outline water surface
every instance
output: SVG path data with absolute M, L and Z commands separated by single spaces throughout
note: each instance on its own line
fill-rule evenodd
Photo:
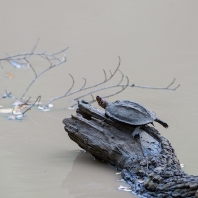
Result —
M 42 51 L 55 52 L 69 46 L 67 53 L 67 62 L 61 66 L 50 71 L 37 80 L 28 92 L 26 98 L 30 97 L 35 98 L 39 95 L 43 96 L 41 101 L 46 102 L 51 98 L 64 93 L 68 90 L 72 82 L 69 74 L 73 75 L 75 79 L 74 91 L 83 85 L 83 77 L 87 79 L 87 85 L 92 85 L 104 80 L 104 75 L 102 69 L 114 70 L 118 63 L 118 56 L 121 56 L 121 71 L 130 78 L 130 83 L 149 86 L 166 87 L 176 77 L 176 84 L 182 84 L 177 91 L 138 89 L 129 87 L 121 94 L 111 97 L 108 101 L 114 101 L 118 99 L 125 99 L 137 101 L 157 113 L 158 117 L 166 121 L 171 126 L 166 130 L 156 123 L 156 127 L 163 135 L 169 139 L 175 149 L 181 163 L 185 164 L 185 171 L 190 174 L 198 174 L 197 114 L 198 110 L 197 100 L 198 94 L 197 88 L 198 84 L 198 50 L 197 1 L 153 1 L 148 2 L 131 0 L 121 1 L 117 0 L 101 1 L 79 1 L 59 0 L 55 2 L 51 0 L 35 1 L 16 1 L 2 1 L 0 16 L 1 33 L 0 42 L 0 56 L 4 57 L 5 53 L 14 54 L 30 51 L 39 36 L 40 41 L 36 51 Z M 49 112 L 41 112 L 35 108 L 30 111 L 22 122 L 7 120 L 6 114 L 0 115 L 1 128 L 0 137 L 1 142 L 0 151 L 1 162 L 0 169 L 1 176 L 0 181 L 0 195 L 5 198 L 26 197 L 107 197 L 135 197 L 129 192 L 123 192 L 116 190 L 120 184 L 119 177 L 113 168 L 94 160 L 91 156 L 79 152 L 79 147 L 69 139 L 63 127 L 62 120 L 76 112 L 66 109 L 73 104 L 71 100 L 80 95 L 79 94 L 54 102 L 54 108 Z M 13 68 L 9 63 L 3 63 L 3 69 L 0 68 L 0 93 L 4 93 L 5 89 L 10 90 L 15 95 L 20 97 L 34 76 L 31 70 Z M 36 71 L 40 71 L 46 67 L 46 61 L 34 58 L 33 63 Z M 14 100 L 1 100 L 0 105 L 10 107 Z M 119 73 L 108 85 L 116 83 L 120 78 Z M 7 71 L 13 75 L 12 80 L 6 77 Z M 116 90 L 109 90 L 99 94 L 105 95 Z M 85 99 L 90 100 L 91 96 Z

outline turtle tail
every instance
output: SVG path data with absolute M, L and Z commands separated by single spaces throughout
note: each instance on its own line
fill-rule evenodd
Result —
M 168 124 L 161 120 L 157 118 L 154 120 L 163 126 L 163 127 L 168 128 L 169 127 Z

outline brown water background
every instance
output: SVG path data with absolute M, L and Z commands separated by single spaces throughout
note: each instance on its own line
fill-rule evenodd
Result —
M 67 91 L 71 84 L 70 73 L 74 76 L 76 82 L 74 90 L 83 85 L 83 77 L 87 79 L 89 85 L 99 82 L 104 78 L 102 69 L 114 70 L 118 63 L 118 56 L 121 56 L 121 71 L 130 78 L 130 83 L 160 87 L 166 86 L 176 77 L 176 84 L 182 84 L 177 91 L 155 90 L 129 88 L 119 95 L 109 98 L 109 102 L 119 99 L 135 100 L 151 110 L 155 111 L 159 117 L 167 122 L 171 126 L 166 130 L 156 123 L 156 128 L 169 139 L 175 149 L 181 163 L 185 164 L 184 170 L 190 174 L 198 174 L 198 140 L 197 136 L 198 84 L 198 2 L 194 0 L 186 1 L 181 0 L 151 1 L 120 0 L 98 1 L 85 0 L 81 1 L 59 0 L 55 1 L 49 0 L 25 0 L 9 1 L 2 0 L 0 11 L 0 56 L 5 58 L 5 53 L 14 54 L 30 51 L 39 36 L 40 41 L 36 51 L 56 52 L 68 46 L 67 62 L 42 76 L 31 88 L 25 97 L 35 98 L 40 94 L 44 102 Z M 0 198 L 20 198 L 45 197 L 49 198 L 98 197 L 135 197 L 131 193 L 118 191 L 117 187 L 123 183 L 117 181 L 120 177 L 113 168 L 94 160 L 91 156 L 79 152 L 79 147 L 69 139 L 63 128 L 62 120 L 76 112 L 66 109 L 73 104 L 71 100 L 77 95 L 56 101 L 53 108 L 50 112 L 43 112 L 33 109 L 27 113 L 25 120 L 21 122 L 8 120 L 5 114 L 0 115 L 1 130 L 0 134 Z M 5 63 L 3 69 L 0 68 L 0 91 L 3 95 L 5 89 L 11 90 L 14 95 L 21 96 L 24 90 L 34 76 L 31 70 L 14 68 L 9 64 Z M 33 60 L 36 71 L 40 71 L 46 67 L 45 61 Z M 14 100 L 0 100 L 0 105 L 10 107 Z M 13 79 L 5 78 L 6 71 L 13 74 Z M 120 76 L 116 75 L 110 84 L 118 82 Z M 102 96 L 108 92 L 100 92 Z

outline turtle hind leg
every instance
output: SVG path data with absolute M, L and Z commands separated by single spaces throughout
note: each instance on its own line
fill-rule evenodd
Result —
M 140 130 L 140 126 L 137 126 L 132 133 L 133 138 L 137 135 L 138 135 Z
M 161 120 L 157 118 L 154 120 L 163 126 L 163 127 L 168 128 L 169 127 L 168 124 Z

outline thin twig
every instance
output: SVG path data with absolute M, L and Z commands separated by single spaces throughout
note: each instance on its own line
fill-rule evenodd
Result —
M 30 102 L 31 97 L 26 101 L 25 102 L 21 101 L 23 103 L 16 106 L 21 107 L 25 105 L 28 105 L 29 100 Z M 12 113 L 13 115 L 13 113 L 15 109 L 16 108 L 13 108 Z
M 118 84 L 119 86 L 122 81 L 123 81 L 124 75 L 121 70 L 117 70 L 121 73 L 122 76 L 120 82 Z
M 37 76 L 37 74 L 35 70 L 29 61 L 28 58 L 24 58 L 25 62 L 26 61 L 33 71 L 35 75 L 36 78 Z
M 127 80 L 126 86 L 123 86 L 121 90 L 113 94 L 106 96 L 105 97 L 105 98 L 109 98 L 110 97 L 118 94 L 124 91 L 129 85 L 129 80 L 128 76 L 125 76 Z
M 114 77 L 118 70 L 120 66 L 121 62 L 121 60 L 119 56 L 118 55 L 119 60 L 117 68 L 115 70 L 112 75 L 108 78 L 107 77 L 106 72 L 103 68 L 103 71 L 105 76 L 105 80 L 103 82 L 90 86 L 83 89 L 83 91 L 89 89 L 94 88 L 105 83 L 109 81 Z M 79 91 L 78 89 L 77 93 Z
M 66 51 L 69 47 L 67 47 L 62 50 L 58 52 L 51 54 L 53 56 L 60 54 Z M 66 55 L 65 54 L 65 56 L 66 56 Z
M 31 52 L 18 54 L 5 57 L 5 58 L 0 59 L 0 61 L 4 61 L 15 60 L 21 60 L 25 58 L 23 57 L 27 57 L 33 55 L 37 56 L 44 55 L 45 55 L 49 57 L 55 57 L 55 56 L 60 54 L 67 50 L 69 47 L 65 48 L 62 50 L 56 53 L 51 54 L 44 52 Z
M 38 37 L 31 51 L 29 56 L 23 57 L 22 56 L 23 61 L 24 59 L 27 63 L 28 61 L 35 50 L 37 46 L 40 39 Z M 9 59 L 5 58 L 6 59 L 13 65 L 12 62 L 13 61 L 17 63 L 15 58 L 14 61 L 12 58 L 12 61 L 8 60 Z M 35 74 L 35 72 L 33 68 L 32 66 L 32 68 L 34 72 Z M 30 65 L 30 64 L 31 63 L 27 64 Z M 8 55 L 7 52 L 6 54 Z M 9 54 L 9 56 L 10 56 L 10 55 Z
M 37 73 L 34 79 L 33 79 L 24 92 L 21 97 L 22 100 L 29 89 L 38 78 L 43 74 L 49 70 L 60 65 L 65 62 L 66 62 L 66 56 L 63 60 L 53 65 L 51 65 L 46 69 L 42 71 L 38 74 Z M 46 59 L 48 60 L 47 57 Z
M 25 103 L 24 101 L 24 105 L 28 105 L 29 100 L 30 102 L 31 97 L 29 97 L 29 98 Z
M 105 70 L 103 70 L 104 72 L 105 77 L 105 81 L 102 82 L 88 87 L 84 87 L 69 93 L 53 98 L 48 102 L 46 103 L 48 104 L 52 101 L 57 100 L 57 98 L 60 99 L 60 98 L 64 98 L 64 97 L 72 95 L 79 92 L 84 91 L 88 89 L 90 89 L 98 86 L 104 84 L 114 77 L 120 66 L 121 60 L 119 56 L 118 59 L 119 57 L 119 62 L 117 67 L 113 73 L 112 76 L 111 76 L 108 78 L 107 78 Z M 75 98 L 74 100 L 76 100 Z
M 118 68 L 120 64 L 120 61 L 118 66 L 112 75 L 108 80 L 105 80 L 105 82 L 99 83 L 95 85 L 88 87 L 82 89 L 82 88 L 79 89 L 69 93 L 66 96 L 65 94 L 63 95 L 50 100 L 51 101 L 52 101 L 68 96 L 78 93 L 85 90 L 90 89 L 99 85 L 103 84 L 113 77 L 117 71 L 118 69 L 122 74 L 120 82 L 117 84 L 111 85 L 106 87 L 102 87 L 91 91 L 84 94 L 74 99 L 75 100 L 77 100 L 84 97 L 94 93 L 97 92 L 108 89 L 121 87 L 122 88 L 121 91 L 117 92 L 113 94 L 109 95 L 109 97 L 117 94 L 121 92 L 127 88 L 128 86 L 131 87 L 141 88 L 148 89 L 168 90 L 176 90 L 180 85 L 174 88 L 170 88 L 170 86 L 176 81 L 174 80 L 169 86 L 165 87 L 160 87 L 144 86 L 132 84 L 129 84 L 128 78 L 127 76 L 128 81 L 127 79 L 128 84 L 119 84 L 121 83 L 123 79 L 123 75 L 124 75 Z M 46 103 L 49 104 L 49 103 L 50 102 Z M 104 69 L 103 71 L 105 71 Z
M 109 70 L 110 74 L 110 76 L 113 76 L 112 72 L 110 71 L 112 70 Z
M 84 84 L 83 85 L 79 90 L 79 91 L 83 89 L 85 87 L 86 83 L 86 80 L 87 79 L 83 78 L 84 80 Z
M 107 77 L 106 72 L 103 68 L 103 70 L 105 78 L 104 82 L 108 81 L 107 80 Z
M 71 91 L 73 87 L 75 82 L 73 76 L 70 74 L 69 74 L 72 79 L 72 84 L 70 88 L 65 94 L 65 96 Z
M 0 98 L 0 100 L 4 98 L 11 98 L 19 101 L 24 103 L 25 102 L 15 96 L 11 94 L 11 92 L 8 93 L 8 91 L 6 89 L 5 92 Z
M 39 42 L 40 38 L 37 38 L 37 39 L 31 51 L 31 53 L 33 53 L 37 47 Z M 29 60 L 31 56 L 31 55 L 27 57 L 27 60 Z
M 34 46 L 33 47 L 31 51 L 33 53 L 37 47 L 40 40 L 40 38 L 37 38 L 37 39 Z
M 95 100 L 94 96 L 91 94 L 92 100 Z
M 176 79 L 174 77 L 173 81 L 166 87 L 169 88 L 173 83 L 174 85 L 174 83 Z
M 50 67 L 54 66 L 53 65 L 52 61 L 47 57 L 49 56 L 44 55 L 43 58 L 47 60 L 50 64 Z M 58 61 L 60 61 L 59 58 Z
M 103 68 L 104 77 L 104 81 L 98 83 L 90 86 L 86 87 L 87 81 L 84 77 L 84 83 L 80 89 L 75 90 L 71 92 L 72 89 L 75 83 L 74 77 L 70 74 L 69 74 L 72 79 L 72 84 L 67 92 L 64 94 L 51 99 L 47 104 L 46 106 L 50 103 L 54 101 L 86 90 L 91 90 L 91 91 L 87 92 L 73 100 L 77 100 L 84 97 L 88 95 L 91 95 L 92 99 L 92 101 L 96 101 L 95 100 L 92 94 L 101 91 L 113 88 L 120 88 L 122 89 L 112 94 L 105 96 L 106 98 L 109 97 L 113 96 L 120 93 L 126 89 L 128 87 L 133 87 L 147 89 L 168 90 L 174 90 L 174 91 L 181 85 L 177 85 L 175 88 L 171 88 L 175 82 L 175 78 L 167 87 L 160 87 L 144 86 L 132 84 L 129 84 L 129 80 L 127 76 L 126 77 L 127 81 L 126 83 L 122 83 L 124 78 L 124 74 L 122 72 L 119 68 L 121 63 L 121 59 L 118 55 L 119 60 L 116 68 L 113 73 L 109 69 L 110 75 L 108 78 L 106 71 Z M 49 70 L 58 66 L 65 62 L 66 62 L 66 50 L 69 48 L 66 48 L 58 52 L 49 54 L 50 53 L 45 52 L 37 53 L 39 52 L 34 52 L 38 44 L 39 40 L 39 38 L 38 38 L 31 52 L 27 53 L 24 53 L 11 56 L 7 56 L 6 58 L 0 60 L 1 67 L 3 68 L 1 61 L 8 61 L 10 62 L 18 60 L 19 61 L 24 60 L 31 68 L 34 73 L 35 77 L 34 78 L 27 87 L 19 100 L 22 101 L 24 97 L 30 88 L 37 79 L 43 74 Z M 38 56 L 48 61 L 49 62 L 49 66 L 38 74 L 37 73 L 33 66 L 28 59 L 32 56 Z M 115 84 L 108 86 L 104 86 L 106 82 L 109 82 L 116 74 L 118 70 L 121 74 L 121 78 L 119 82 Z M 2 98 L 11 97 L 17 99 L 16 97 L 11 95 L 11 93 L 7 93 L 7 89 L 6 92 Z M 65 53 L 64 54 L 61 59 L 57 56 L 61 54 L 63 53 Z M 38 97 L 36 101 L 42 98 Z M 102 87 L 98 87 L 102 85 L 103 85 Z M 92 91 L 93 88 L 97 88 L 93 90 Z
M 35 102 L 26 110 L 22 113 L 24 115 L 27 111 L 31 110 L 31 109 L 36 103 L 36 102 L 41 100 L 41 96 L 38 96 Z
M 178 85 L 178 86 L 174 88 L 166 87 L 156 87 L 148 86 L 144 86 L 132 84 L 128 86 L 139 88 L 148 89 L 152 89 L 165 90 L 175 90 L 181 85 Z
M 165 90 L 169 90 L 173 91 L 177 89 L 180 85 L 179 84 L 176 88 L 158 87 L 142 86 L 137 85 L 133 84 L 116 84 L 114 85 L 109 86 L 105 87 L 102 87 L 95 90 L 93 90 L 82 95 L 77 98 L 73 99 L 76 100 L 78 100 L 86 96 L 93 94 L 93 93 L 109 89 L 121 87 L 122 88 L 120 91 L 105 97 L 110 97 L 115 95 L 121 92 L 128 87 L 134 87 L 139 88 L 152 89 Z M 70 106 L 72 107 L 76 105 L 77 104 Z M 71 93 L 68 96 L 73 94 Z
M 54 98 L 53 98 L 49 101 L 47 102 L 45 106 L 46 106 L 52 102 L 54 101 L 65 97 L 69 95 L 68 94 L 72 89 L 75 83 L 73 76 L 70 74 L 69 74 L 72 79 L 72 84 L 68 91 L 63 95 L 62 96 L 58 96 Z
M 102 87 L 98 89 L 90 91 L 91 92 L 86 93 L 83 95 L 82 95 L 75 99 L 75 100 L 79 100 L 79 99 L 94 93 L 97 92 L 108 89 L 116 88 L 117 87 L 121 87 L 122 88 L 121 91 L 117 92 L 120 93 L 121 92 L 129 86 L 129 80 L 127 76 L 126 75 L 127 80 L 127 84 L 121 85 L 119 85 L 115 84 L 117 85 L 113 85 L 106 87 Z M 112 96 L 115 95 L 117 94 L 112 94 Z
M 179 88 L 180 86 L 180 84 L 177 85 L 179 86 L 177 86 L 172 90 L 175 90 Z
M 122 89 L 114 93 L 103 97 L 104 98 L 108 98 L 116 95 L 122 92 L 128 87 L 129 83 L 129 78 L 126 76 L 125 76 L 127 80 L 127 81 L 126 85 L 122 87 Z M 89 101 L 89 103 L 92 103 L 96 101 L 92 94 L 91 95 L 92 97 L 92 101 Z M 72 107 L 75 105 L 71 106 Z
M 4 97 L 7 98 L 11 98 L 11 92 L 8 93 L 6 88 L 5 91 Z

